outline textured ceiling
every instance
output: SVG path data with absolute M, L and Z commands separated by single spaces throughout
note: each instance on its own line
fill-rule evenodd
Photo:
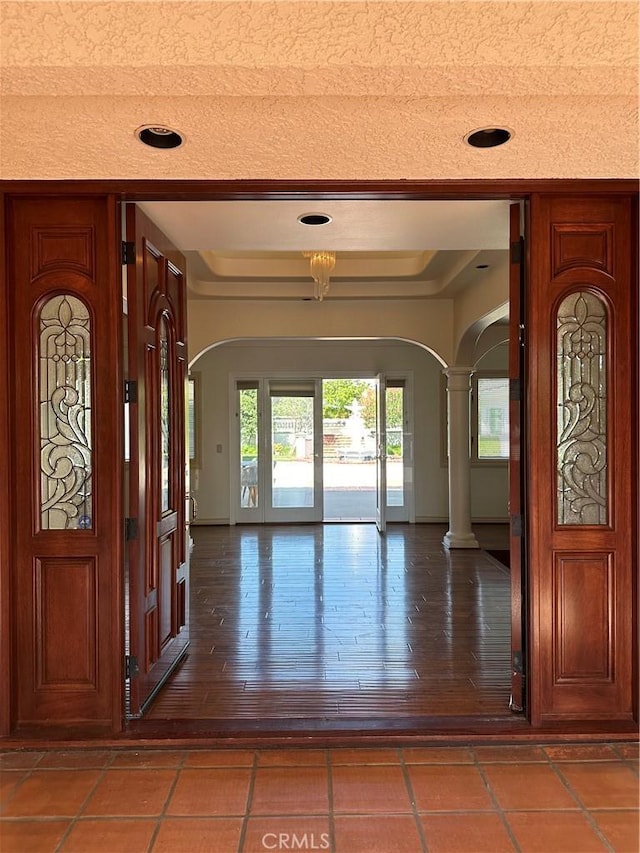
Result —
M 615 1 L 483 2 L 452 0 L 448 2 L 335 2 L 328 0 L 201 2 L 196 1 L 0 2 L 0 178 L 402 179 L 520 177 L 637 177 L 638 169 L 638 3 Z M 172 151 L 145 149 L 133 133 L 142 124 L 166 124 L 184 133 L 185 145 Z M 473 128 L 498 125 L 513 130 L 513 139 L 500 149 L 473 150 L 462 141 Z
M 337 252 L 335 267 L 331 274 L 330 298 L 454 298 L 460 290 L 478 284 L 501 269 L 505 281 L 508 277 L 509 201 L 391 201 L 333 200 L 315 204 L 312 210 L 326 214 L 331 221 L 321 226 L 307 226 L 298 220 L 309 211 L 309 201 L 258 201 L 186 202 L 141 202 L 140 208 L 186 256 L 190 293 L 213 298 L 309 298 L 311 281 L 309 260 L 302 255 L 307 250 L 329 250 Z

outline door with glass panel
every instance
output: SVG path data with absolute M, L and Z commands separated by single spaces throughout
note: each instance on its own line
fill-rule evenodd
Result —
M 236 520 L 242 522 L 309 522 L 322 520 L 322 429 L 320 399 L 320 380 L 256 379 L 235 381 L 236 415 L 238 430 L 238 453 L 233 474 L 236 496 Z
M 386 376 L 384 384 L 385 406 L 385 428 L 384 432 L 385 446 L 386 502 L 386 521 L 403 522 L 413 521 L 412 485 L 413 481 L 412 456 L 413 438 L 406 379 Z
M 268 426 L 266 430 L 268 469 L 266 480 L 266 493 L 265 520 L 271 522 L 303 522 L 322 521 L 322 426 L 320 380 L 282 380 L 272 379 L 268 381 L 267 400 Z

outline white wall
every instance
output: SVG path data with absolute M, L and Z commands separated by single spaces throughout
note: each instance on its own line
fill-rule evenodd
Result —
M 453 335 L 454 300 L 450 299 L 328 300 L 322 302 L 298 300 L 221 300 L 199 299 L 190 293 L 188 305 L 188 324 L 189 356 L 191 360 L 212 344 L 235 339 L 285 338 L 382 339 L 400 338 L 425 345 L 439 356 L 444 363 L 451 364 L 454 356 Z
M 418 346 L 399 342 L 366 341 L 252 342 L 225 343 L 209 350 L 192 365 L 192 372 L 200 372 L 201 452 L 201 467 L 192 472 L 191 489 L 198 503 L 200 523 L 226 523 L 229 518 L 229 375 L 239 373 L 291 372 L 297 374 L 307 371 L 316 375 L 345 374 L 369 376 L 379 372 L 412 372 L 414 387 L 414 431 L 415 512 L 417 521 L 447 521 L 447 469 L 442 460 L 442 406 L 441 365 L 434 356 Z M 479 517 L 507 518 L 503 471 L 499 467 L 472 473 L 472 501 Z M 216 445 L 221 445 L 221 452 L 216 452 Z

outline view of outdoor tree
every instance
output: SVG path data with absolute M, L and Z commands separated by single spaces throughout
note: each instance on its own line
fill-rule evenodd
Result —
M 387 389 L 386 400 L 386 418 L 387 428 L 402 427 L 403 423 L 403 398 L 402 389 L 396 388 Z M 375 387 L 368 384 L 360 401 L 362 406 L 362 415 L 365 425 L 371 429 L 375 429 L 376 423 L 376 394 Z
M 300 432 L 312 434 L 313 428 L 313 406 L 312 397 L 304 396 L 272 396 L 271 401 L 271 409 L 273 418 L 285 418 L 294 420 Z
M 323 419 L 347 419 L 351 413 L 350 406 L 354 400 L 362 401 L 363 396 L 370 386 L 365 380 L 349 379 L 332 379 L 323 383 Z
M 258 393 L 257 389 L 244 389 L 239 393 L 240 401 L 240 421 L 242 452 L 243 457 L 253 457 L 257 456 L 258 417 L 258 404 L 257 406 Z

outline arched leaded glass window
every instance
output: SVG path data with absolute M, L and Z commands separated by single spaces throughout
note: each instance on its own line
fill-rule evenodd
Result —
M 41 307 L 39 320 L 40 486 L 40 525 L 42 530 L 89 529 L 93 527 L 92 504 L 91 394 L 91 320 L 86 304 L 74 295 L 64 294 L 49 298 Z
M 604 525 L 608 523 L 607 443 L 607 313 L 603 299 L 588 290 L 569 294 L 559 305 L 557 318 L 557 524 L 562 525 Z
M 171 381 L 169 354 L 169 333 L 167 318 L 163 315 L 160 321 L 159 330 L 160 379 L 160 445 L 161 495 L 161 509 L 163 513 L 171 508 Z

